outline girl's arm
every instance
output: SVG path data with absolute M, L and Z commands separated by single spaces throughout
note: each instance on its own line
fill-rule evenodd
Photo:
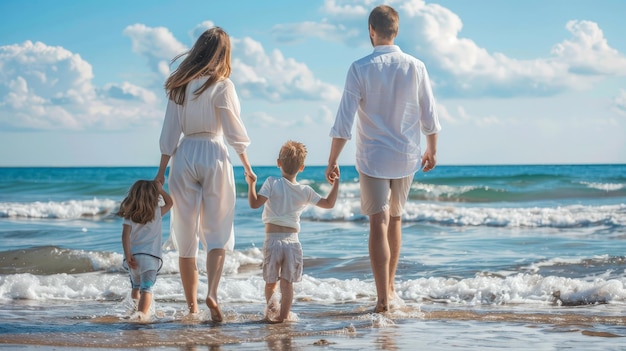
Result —
M 326 198 L 321 199 L 316 205 L 321 208 L 328 209 L 333 208 L 336 202 L 338 195 L 338 190 L 340 181 L 339 180 L 338 169 L 337 172 L 330 174 L 328 178 L 332 181 L 332 187 Z
M 173 200 L 169 194 L 163 189 L 163 185 L 157 181 L 157 185 L 159 192 L 159 194 L 163 197 L 165 204 L 165 205 L 161 207 L 161 215 L 163 216 L 168 213 L 171 208 L 173 205 Z
M 133 256 L 131 253 L 130 237 L 131 231 L 131 226 L 127 224 L 123 224 L 122 238 L 122 242 L 124 253 L 125 258 L 129 267 L 134 269 L 135 267 L 136 269 L 136 264 Z
M 162 154 L 161 157 L 159 168 L 157 175 L 156 175 L 154 180 L 162 185 L 164 184 L 165 180 L 165 173 L 166 169 L 171 157 L 170 155 Z

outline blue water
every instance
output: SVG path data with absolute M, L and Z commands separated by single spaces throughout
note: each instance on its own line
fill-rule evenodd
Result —
M 408 307 L 404 315 L 393 315 L 384 323 L 401 324 L 430 318 L 419 313 L 452 309 L 454 313 L 444 318 L 455 321 L 478 319 L 464 315 L 474 310 L 481 313 L 528 314 L 550 326 L 549 316 L 558 313 L 573 321 L 596 317 L 601 321 L 587 330 L 626 336 L 624 319 L 626 304 L 626 165 L 514 165 L 506 166 L 439 166 L 430 173 L 415 176 L 404 215 L 403 244 L 395 288 Z M 137 179 L 153 179 L 156 167 L 121 168 L 0 168 L 0 338 L 20 332 L 20 323 L 44 332 L 63 333 L 77 320 L 95 323 L 95 330 L 107 333 L 120 324 L 96 322 L 110 317 L 116 320 L 124 316 L 128 290 L 126 273 L 121 267 L 121 220 L 114 214 L 130 185 Z M 305 278 L 295 285 L 294 311 L 301 317 L 298 323 L 316 334 L 347 327 L 345 317 L 334 316 L 327 325 L 310 322 L 339 309 L 349 315 L 372 306 L 375 296 L 367 248 L 368 220 L 360 214 L 358 176 L 354 167 L 343 166 L 338 204 L 331 211 L 312 207 L 303 212 L 301 239 L 305 256 Z M 254 320 L 264 304 L 259 266 L 264 235 L 260 209 L 249 209 L 242 169 L 236 167 L 237 200 L 235 225 L 236 249 L 228 257 L 218 297 L 235 322 Z M 184 302 L 178 274 L 177 257 L 174 251 L 166 251 L 165 262 L 154 290 L 159 318 L 155 327 L 178 330 Z M 330 189 L 324 178 L 324 167 L 308 166 L 297 179 L 325 195 Z M 255 167 L 261 183 L 268 175 L 279 175 L 277 167 Z M 203 255 L 198 259 L 201 277 L 200 296 L 207 291 Z M 16 306 L 47 307 L 37 314 L 22 313 Z M 468 334 L 466 343 L 459 339 L 464 349 L 479 349 Z M 164 242 L 169 237 L 169 217 L 164 218 Z M 503 317 L 505 329 L 520 323 Z M 246 324 L 246 331 L 255 334 L 255 328 Z M 508 335 L 521 344 L 527 341 Z M 485 326 L 478 320 L 472 327 Z

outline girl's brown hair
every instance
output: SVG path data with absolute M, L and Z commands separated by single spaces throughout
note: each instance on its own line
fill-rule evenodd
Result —
M 135 223 L 145 224 L 155 219 L 155 210 L 159 205 L 159 192 L 155 181 L 143 180 L 137 180 L 131 187 L 126 197 L 121 203 L 120 208 L 117 215 L 130 220 Z
M 183 56 L 186 56 L 177 69 L 172 72 L 166 81 L 165 86 L 169 99 L 181 105 L 185 102 L 187 84 L 191 81 L 199 77 L 208 76 L 208 80 L 199 88 L 194 92 L 195 96 L 199 95 L 216 82 L 228 78 L 231 72 L 231 43 L 228 35 L 221 27 L 214 27 L 202 33 L 194 45 L 190 50 L 175 57 L 171 62 L 173 63 Z

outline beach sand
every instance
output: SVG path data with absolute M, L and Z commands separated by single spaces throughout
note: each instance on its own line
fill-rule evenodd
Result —
M 294 310 L 300 316 L 298 321 L 281 324 L 269 324 L 262 322 L 260 313 L 225 311 L 225 323 L 218 324 L 202 319 L 171 319 L 163 318 L 149 323 L 129 322 L 114 316 L 102 316 L 77 322 L 76 332 L 66 327 L 60 332 L 49 332 L 1 334 L 0 349 L 33 350 L 87 349 L 154 350 L 378 350 L 447 350 L 452 349 L 475 350 L 511 348 L 518 350 L 543 350 L 566 349 L 602 350 L 621 349 L 626 335 L 626 316 L 606 310 L 606 306 L 591 306 L 529 312 L 527 307 L 520 313 L 509 307 L 476 310 L 470 307 L 453 307 L 435 304 L 423 305 L 407 305 L 384 315 L 371 313 L 364 306 L 342 305 L 333 306 L 300 303 Z M 594 309 L 602 310 L 601 314 L 594 313 Z

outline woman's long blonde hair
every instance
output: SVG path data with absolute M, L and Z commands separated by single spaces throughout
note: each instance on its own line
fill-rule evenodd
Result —
M 155 181 L 149 180 L 137 180 L 131 187 L 125 199 L 122 201 L 117 215 L 130 220 L 135 223 L 145 224 L 155 219 L 155 211 L 159 204 L 159 191 Z
M 187 84 L 194 79 L 204 76 L 208 76 L 208 80 L 199 88 L 194 93 L 196 96 L 202 93 L 210 86 L 216 82 L 229 77 L 231 72 L 231 46 L 228 34 L 221 27 L 214 27 L 202 33 L 194 45 L 190 50 L 175 57 L 172 61 L 173 63 L 183 56 L 186 56 L 177 69 L 172 72 L 166 81 L 165 86 L 169 99 L 181 105 L 185 102 Z

